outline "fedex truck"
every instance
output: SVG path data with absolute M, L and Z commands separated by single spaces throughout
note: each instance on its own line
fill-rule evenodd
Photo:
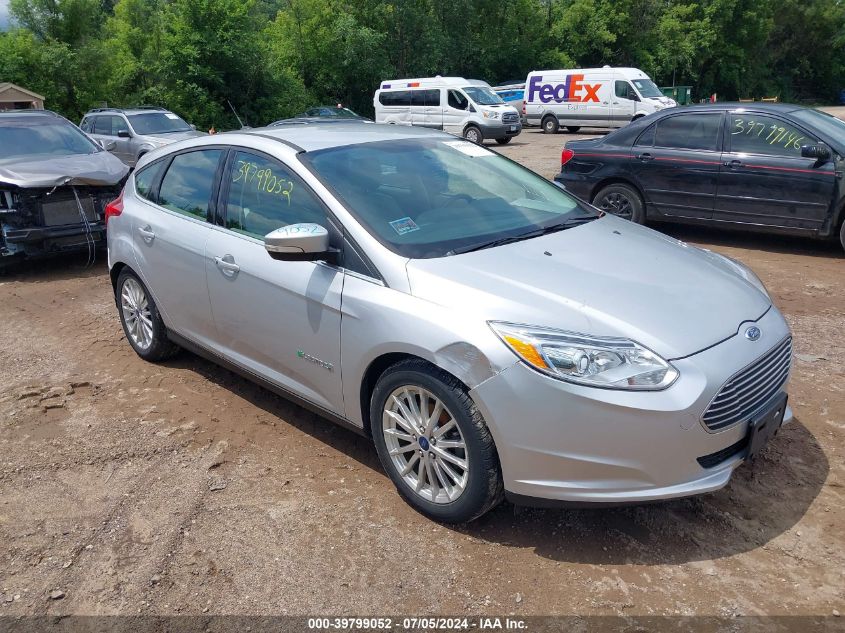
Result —
M 556 133 L 561 126 L 574 133 L 582 127 L 613 128 L 622 127 L 631 121 L 659 110 L 677 105 L 675 101 L 664 96 L 650 78 L 641 70 L 633 68 L 614 68 L 606 66 L 598 69 L 583 69 L 532 71 L 526 79 L 523 114 L 527 125 L 540 125 L 544 133 Z
M 522 127 L 518 111 L 503 101 L 486 82 L 479 80 L 469 80 L 459 77 L 439 77 L 383 81 L 374 96 L 376 123 L 397 124 L 419 126 L 442 130 L 463 137 L 472 142 L 480 143 L 490 138 L 503 145 L 521 132 Z

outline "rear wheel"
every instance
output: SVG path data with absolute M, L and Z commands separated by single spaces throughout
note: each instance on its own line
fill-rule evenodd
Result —
M 493 440 L 482 416 L 462 385 L 452 376 L 421 360 L 407 360 L 390 367 L 380 378 L 372 395 L 370 409 L 373 436 L 380 461 L 402 497 L 414 508 L 435 520 L 452 523 L 471 521 L 495 507 L 503 497 L 503 483 L 498 458 Z
M 473 143 L 478 144 L 483 144 L 483 135 L 480 129 L 473 125 L 469 125 L 464 131 L 463 135 L 465 139 Z
M 620 183 L 615 183 L 602 188 L 593 199 L 593 205 L 606 212 L 631 221 L 641 224 L 645 222 L 644 204 L 638 192 L 631 186 Z
M 500 138 L 496 139 L 496 142 L 501 145 L 505 145 L 509 143 L 512 139 L 514 137 L 503 137 L 505 138 Z
M 118 276 L 116 288 L 116 302 L 124 332 L 129 343 L 140 357 L 151 362 L 161 361 L 174 355 L 180 348 L 167 338 L 167 331 L 155 304 L 144 284 L 130 269 L 124 268 Z
M 559 122 L 556 116 L 552 115 L 547 115 L 542 121 L 541 125 L 542 127 L 543 133 L 554 134 L 558 132 L 559 128 Z
M 570 133 L 576 133 L 582 128 L 579 126 L 566 126 L 567 131 Z

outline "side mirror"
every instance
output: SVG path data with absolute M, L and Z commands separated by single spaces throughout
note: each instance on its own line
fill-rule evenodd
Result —
M 104 150 L 109 151 L 113 151 L 116 147 L 115 141 L 102 139 L 98 142 Z
M 820 145 L 801 145 L 801 156 L 805 158 L 812 158 L 821 161 L 827 161 L 831 155 L 830 151 L 826 146 Z
M 640 97 L 635 92 L 631 91 L 629 91 L 629 99 L 633 101 L 637 102 L 641 101 Z
M 122 129 L 117 132 L 117 136 L 120 138 L 130 138 L 131 136 L 130 132 L 126 129 Z
M 338 251 L 329 246 L 329 234 L 326 228 L 320 225 L 312 223 L 298 223 L 279 228 L 265 235 L 264 240 L 265 248 L 273 259 L 285 261 L 307 261 L 324 260 L 332 263 L 336 263 Z

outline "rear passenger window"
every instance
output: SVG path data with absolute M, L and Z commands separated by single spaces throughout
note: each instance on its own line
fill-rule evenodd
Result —
M 134 176 L 136 193 L 141 197 L 148 200 L 152 200 L 151 195 L 153 183 L 160 170 L 162 163 L 158 162 L 150 165 L 136 172 Z
M 657 123 L 654 143 L 656 147 L 712 151 L 718 150 L 722 117 L 722 113 L 704 114 L 697 113 L 673 116 L 663 119 Z
M 92 123 L 93 129 L 93 133 L 103 135 L 112 135 L 112 130 L 111 117 L 107 116 L 99 116 L 94 118 Z
M 782 156 L 799 158 L 801 154 L 800 149 L 803 144 L 815 144 L 816 140 L 788 123 L 777 118 L 748 113 L 750 114 L 729 114 L 731 152 Z
M 236 152 L 232 165 L 226 211 L 226 228 L 259 238 L 276 229 L 295 223 L 316 223 L 328 228 L 327 217 L 322 205 L 304 183 L 287 168 L 280 163 L 256 154 L 244 152 Z
M 641 133 L 637 140 L 635 144 L 637 146 L 645 146 L 650 147 L 654 145 L 655 133 L 656 125 L 652 123 L 645 131 Z
M 385 106 L 411 106 L 411 91 L 393 91 L 391 92 L 382 92 L 379 96 L 380 103 Z
M 217 149 L 196 151 L 175 155 L 162 181 L 159 191 L 158 204 L 166 208 L 198 219 L 207 220 L 216 171 L 223 151 Z

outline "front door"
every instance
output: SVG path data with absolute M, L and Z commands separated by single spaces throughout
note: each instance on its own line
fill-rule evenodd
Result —
M 301 222 L 314 222 L 330 228 L 324 207 L 306 184 L 281 163 L 258 152 L 234 151 L 224 176 L 224 226 L 217 228 L 205 245 L 205 265 L 209 294 L 216 331 L 216 348 L 231 361 L 336 414 L 344 414 L 341 384 L 340 347 L 341 300 L 343 273 L 341 269 L 322 263 L 273 260 L 263 246 L 263 236 L 279 227 Z
M 800 128 L 778 117 L 745 111 L 729 113 L 726 135 L 726 150 L 723 155 L 714 215 L 714 220 L 814 230 L 821 228 L 828 215 L 836 183 L 834 162 L 801 157 L 801 145 L 817 145 L 818 140 Z
M 614 124 L 621 126 L 630 122 L 636 112 L 637 96 L 632 85 L 626 80 L 620 80 L 618 79 L 614 81 L 614 90 L 611 103 L 612 107 L 611 118 Z
M 643 190 L 650 213 L 660 216 L 708 219 L 712 216 L 721 162 L 721 131 L 724 115 L 720 112 L 708 113 L 685 113 L 661 118 L 640 136 L 633 148 L 632 167 Z
M 461 90 L 455 89 L 448 89 L 446 97 L 446 105 L 443 110 L 442 119 L 444 131 L 459 136 L 463 134 L 463 127 L 469 114 L 470 103 L 467 97 Z
M 208 296 L 204 260 L 205 242 L 216 230 L 208 221 L 215 195 L 215 177 L 224 153 L 223 149 L 203 149 L 178 154 L 174 156 L 158 187 L 157 197 L 153 197 L 159 208 L 150 203 L 138 204 L 132 228 L 139 269 L 144 272 L 144 280 L 164 314 L 166 322 L 177 332 L 198 343 L 207 345 L 213 338 L 215 333 Z M 136 181 L 143 181 L 141 176 L 158 167 L 154 164 L 140 171 Z

